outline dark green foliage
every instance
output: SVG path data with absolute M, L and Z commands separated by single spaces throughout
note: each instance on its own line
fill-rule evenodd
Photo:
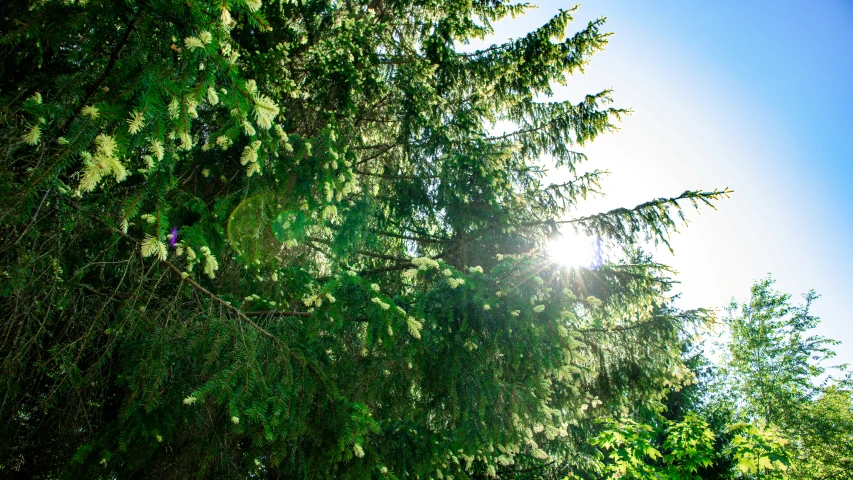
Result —
M 0 377 L 0 466 L 4 474 L 33 478 L 368 478 L 372 477 L 551 478 L 596 476 L 597 454 L 587 441 L 602 429 L 596 418 L 618 418 L 623 411 L 649 411 L 691 378 L 681 359 L 682 331 L 705 320 L 704 312 L 677 312 L 668 305 L 672 282 L 666 268 L 635 252 L 643 238 L 666 242 L 682 212 L 679 200 L 697 206 L 727 195 L 728 191 L 694 192 L 583 218 L 571 218 L 572 208 L 599 188 L 600 171 L 578 169 L 585 157 L 574 149 L 612 129 L 625 110 L 611 107 L 610 91 L 590 95 L 578 104 L 546 101 L 553 84 L 567 82 L 607 41 L 600 19 L 566 37 L 572 9 L 522 38 L 476 52 L 460 52 L 456 44 L 490 33 L 492 22 L 528 9 L 499 2 L 358 2 L 245 0 L 49 1 L 6 1 L 0 28 Z M 610 262 L 595 270 L 561 267 L 540 252 L 565 223 L 613 245 Z M 546 185 L 544 165 L 551 162 L 576 174 L 568 184 Z M 497 125 L 510 125 L 510 132 L 496 135 Z

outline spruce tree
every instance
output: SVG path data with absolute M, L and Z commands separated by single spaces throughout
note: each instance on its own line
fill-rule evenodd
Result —
M 729 191 L 695 191 L 584 217 L 573 217 L 571 211 L 600 188 L 601 170 L 585 168 L 580 146 L 613 129 L 626 110 L 612 107 L 610 90 L 591 94 L 578 103 L 548 100 L 555 85 L 567 83 L 608 42 L 601 18 L 566 36 L 574 10 L 565 10 L 526 36 L 471 53 L 458 46 L 492 33 L 492 23 L 530 8 L 496 1 L 430 2 L 296 0 L 7 0 L 0 23 L 0 226 L 0 466 L 5 474 L 36 478 L 452 478 L 596 477 L 595 449 L 587 443 L 601 428 L 597 420 L 652 406 L 692 378 L 681 360 L 681 332 L 705 314 L 671 309 L 670 270 L 639 251 L 643 241 L 666 242 L 687 208 L 709 204 Z M 591 269 L 560 267 L 542 251 L 561 228 L 576 230 L 611 245 L 608 263 Z M 566 169 L 575 177 L 562 185 L 545 182 L 546 168 Z

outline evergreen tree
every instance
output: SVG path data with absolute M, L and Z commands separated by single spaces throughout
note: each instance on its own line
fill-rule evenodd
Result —
M 548 100 L 553 85 L 567 83 L 608 42 L 601 18 L 566 36 L 573 10 L 564 11 L 522 38 L 469 53 L 457 46 L 489 34 L 493 22 L 529 8 L 493 0 L 465 2 L 210 0 L 15 0 L 5 2 L 0 27 L 0 190 L 0 466 L 5 474 L 36 478 L 218 478 L 589 477 L 598 475 L 595 451 L 588 442 L 602 427 L 595 421 L 660 403 L 669 389 L 692 379 L 680 358 L 682 329 L 705 318 L 703 312 L 677 312 L 667 306 L 672 282 L 667 268 L 636 252 L 639 241 L 667 242 L 687 206 L 709 205 L 729 191 L 696 191 L 585 217 L 571 217 L 572 210 L 599 187 L 602 170 L 581 170 L 580 146 L 609 131 L 626 111 L 611 106 L 610 90 L 589 95 L 578 103 Z M 611 244 L 610 262 L 594 269 L 561 268 L 540 252 L 562 225 Z M 543 182 L 549 165 L 575 173 L 572 181 L 553 185 Z

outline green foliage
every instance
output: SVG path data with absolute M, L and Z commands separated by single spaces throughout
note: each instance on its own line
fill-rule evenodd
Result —
M 744 474 L 756 474 L 761 478 L 786 478 L 784 473 L 788 467 L 789 461 L 785 447 L 787 442 L 780 434 L 772 428 L 763 429 L 753 425 L 738 423 L 731 428 L 735 434 L 731 444 L 731 453 L 736 462 L 736 467 Z
M 839 342 L 807 333 L 819 323 L 819 319 L 809 314 L 810 303 L 818 297 L 814 292 L 806 293 L 804 305 L 792 306 L 789 295 L 772 290 L 773 280 L 769 277 L 754 284 L 750 301 L 742 303 L 732 302 L 725 320 L 730 336 L 726 342 L 719 345 L 723 352 L 720 366 L 715 366 L 687 342 L 682 344 L 685 362 L 696 381 L 669 391 L 660 405 L 649 404 L 632 409 L 630 418 L 604 420 L 605 428 L 590 442 L 607 455 L 599 467 L 609 478 L 706 479 L 770 478 L 801 479 L 848 478 L 851 470 L 853 427 L 853 397 L 849 389 L 849 378 L 837 380 L 829 376 L 820 384 L 817 379 L 827 371 L 819 362 L 834 356 L 831 346 Z
M 770 277 L 754 283 L 749 301 L 741 303 L 732 301 L 725 319 L 731 338 L 724 346 L 720 370 L 713 382 L 713 395 L 707 411 L 732 419 L 728 451 L 741 475 L 748 478 L 830 478 L 834 475 L 845 475 L 850 471 L 847 453 L 853 429 L 850 419 L 850 396 L 845 379 L 836 380 L 829 376 L 819 383 L 819 379 L 829 370 L 820 364 L 835 355 L 831 348 L 840 342 L 807 333 L 819 324 L 819 319 L 809 313 L 811 303 L 819 297 L 813 290 L 805 294 L 803 305 L 791 305 L 791 296 L 773 290 L 774 279 Z
M 637 251 L 640 240 L 668 241 L 686 206 L 699 207 L 726 196 L 729 190 L 696 191 L 585 217 L 572 217 L 572 210 L 600 188 L 601 170 L 580 170 L 586 158 L 576 148 L 611 130 L 626 110 L 612 106 L 611 91 L 593 93 L 577 103 L 547 100 L 554 84 L 567 83 L 608 42 L 601 18 L 566 36 L 574 9 L 563 11 L 522 38 L 471 53 L 456 46 L 491 33 L 492 23 L 530 8 L 490 1 L 432 3 L 227 0 L 208 1 L 16 0 L 5 3 L 0 28 L 0 226 L 0 415 L 0 468 L 29 478 L 190 478 L 551 477 L 595 475 L 597 453 L 587 442 L 601 430 L 598 421 L 632 410 L 649 411 L 692 378 L 681 357 L 683 331 L 706 321 L 707 311 L 677 311 L 671 307 L 670 270 Z M 562 267 L 541 253 L 562 224 L 613 245 L 608 263 L 594 270 Z M 672 462 L 687 472 L 704 461 L 704 450 L 684 439 L 701 427 L 692 420 L 673 426 Z M 547 185 L 545 165 L 552 164 L 575 175 L 565 184 Z
M 710 466 L 715 436 L 708 428 L 708 424 L 692 411 L 681 422 L 669 421 L 661 432 L 649 425 L 639 424 L 627 418 L 619 421 L 607 420 L 603 431 L 590 442 L 609 452 L 603 468 L 608 478 L 686 480 L 703 478 L 696 473 L 702 468 Z
M 793 458 L 794 469 L 799 478 L 814 480 L 829 478 L 843 478 L 853 472 L 853 391 L 832 387 L 825 390 L 818 399 L 805 405 L 796 433 L 798 447 Z
M 611 478 L 644 479 L 652 479 L 661 478 L 659 472 L 652 463 L 663 456 L 654 445 L 654 429 L 648 425 L 639 424 L 629 419 L 624 419 L 620 421 L 609 420 L 605 425 L 605 430 L 592 440 L 593 444 L 599 446 L 605 450 L 611 450 L 605 470 Z
M 792 425 L 797 422 L 796 413 L 799 406 L 814 399 L 820 390 L 813 381 L 826 371 L 819 363 L 834 356 L 831 346 L 839 342 L 819 336 L 807 336 L 807 332 L 818 324 L 819 319 L 809 314 L 811 303 L 819 296 L 812 290 L 804 296 L 805 304 L 791 306 L 790 295 L 777 292 L 772 289 L 774 280 L 770 277 L 754 283 L 749 301 L 740 304 L 732 301 L 725 322 L 731 334 L 720 377 L 727 380 L 727 390 L 734 399 L 745 399 L 743 413 L 750 419 L 761 419 L 776 425 Z
M 683 421 L 673 424 L 666 429 L 666 439 L 663 447 L 669 452 L 664 457 L 664 461 L 670 466 L 667 470 L 668 478 L 676 480 L 686 480 L 700 478 L 696 473 L 702 468 L 710 466 L 715 436 L 706 422 L 697 415 L 692 412 L 686 415 Z

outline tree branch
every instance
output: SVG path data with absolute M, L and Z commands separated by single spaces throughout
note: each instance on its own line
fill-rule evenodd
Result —
M 128 27 L 125 33 L 110 55 L 106 67 L 99 77 L 88 87 L 82 100 L 72 114 L 63 125 L 59 132 L 65 132 L 72 122 L 79 114 L 104 81 L 108 78 L 119 56 L 127 44 L 130 36 L 141 19 L 145 16 L 145 12 L 140 12 Z

